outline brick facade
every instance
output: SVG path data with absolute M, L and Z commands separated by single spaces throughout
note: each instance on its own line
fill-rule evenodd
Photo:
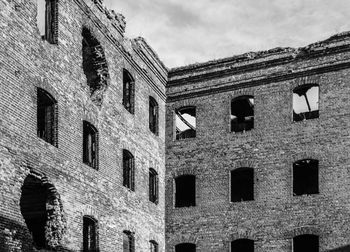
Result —
M 255 252 L 291 252 L 293 237 L 304 234 L 319 235 L 320 251 L 349 251 L 350 237 L 350 159 L 347 150 L 350 146 L 349 130 L 350 78 L 350 33 L 343 33 L 303 48 L 278 48 L 267 51 L 247 54 L 168 70 L 143 38 L 129 39 L 124 36 L 125 20 L 123 16 L 107 9 L 101 0 L 55 0 L 55 23 L 52 41 L 41 37 L 37 24 L 37 0 L 0 0 L 0 209 L 0 251 L 36 251 L 27 218 L 32 207 L 49 209 L 45 235 L 46 242 L 60 251 L 83 251 L 83 219 L 92 226 L 97 225 L 99 251 L 122 251 L 126 237 L 131 237 L 137 251 L 149 251 L 158 244 L 159 252 L 174 251 L 175 245 L 182 243 L 195 243 L 198 251 L 218 252 L 229 251 L 231 241 L 244 238 L 254 240 Z M 305 84 L 319 84 L 319 118 L 293 122 L 292 96 L 294 88 Z M 293 163 L 302 159 L 318 159 L 319 194 L 295 196 L 293 192 Z M 45 90 L 55 101 L 54 146 L 37 136 L 37 98 L 38 88 Z M 254 129 L 243 132 L 231 132 L 230 112 L 232 99 L 242 95 L 254 96 Z M 254 200 L 230 203 L 230 172 L 241 167 L 254 168 Z M 196 130 L 194 138 L 175 140 L 174 112 L 184 106 L 195 106 Z M 195 175 L 195 206 L 174 208 L 175 178 L 183 175 Z M 96 130 L 97 166 L 91 167 L 83 162 L 83 121 L 90 123 Z M 87 54 L 96 55 L 91 64 L 99 64 L 89 83 L 86 74 L 90 68 L 83 65 L 83 29 L 87 29 L 92 44 L 99 47 L 96 53 L 90 50 Z M 134 191 L 123 186 L 123 149 L 133 155 Z M 123 76 L 124 68 L 133 78 L 133 90 L 129 95 L 134 101 L 132 113 L 126 109 L 123 100 Z M 150 96 L 156 101 L 158 127 L 151 132 L 149 121 Z M 150 167 L 157 176 L 153 189 L 149 190 Z M 40 197 L 47 197 L 44 206 L 40 205 Z

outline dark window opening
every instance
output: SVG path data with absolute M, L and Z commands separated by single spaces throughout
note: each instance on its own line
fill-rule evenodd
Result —
M 175 115 L 176 135 L 176 140 L 196 137 L 196 107 L 184 107 L 179 109 L 175 110 Z
M 150 97 L 149 100 L 149 128 L 151 131 L 152 132 L 157 135 L 159 134 L 158 129 L 159 111 L 158 104 L 154 98 L 152 97 Z
M 37 134 L 40 138 L 53 145 L 57 147 L 57 102 L 49 93 L 39 87 L 37 90 Z
M 135 191 L 135 185 L 134 181 L 135 171 L 135 163 L 134 156 L 127 150 L 123 150 L 123 185 L 133 191 Z
M 318 194 L 319 192 L 318 164 L 318 160 L 308 159 L 303 159 L 305 160 L 300 160 L 295 162 L 293 165 L 293 194 L 295 195 L 314 194 Z
M 98 170 L 98 132 L 96 128 L 93 125 L 86 121 L 83 121 L 83 162 L 93 168 L 97 170 Z
M 313 235 L 308 234 L 304 235 L 300 235 L 293 238 L 293 252 L 319 252 L 319 238 L 317 235 Z
M 316 84 L 307 84 L 297 87 L 293 90 L 293 121 L 300 121 L 309 119 L 318 118 L 319 116 L 319 86 Z
M 25 179 L 21 189 L 22 191 L 20 201 L 20 210 L 29 231 L 33 239 L 33 244 L 36 249 L 45 249 L 49 250 L 57 248 L 60 244 L 66 230 L 66 219 L 60 197 L 54 185 L 49 182 L 47 177 L 43 176 L 42 177 L 37 174 L 30 174 Z
M 254 252 L 254 241 L 249 239 L 237 239 L 239 240 L 232 241 L 231 244 L 231 251 L 229 252 Z
M 150 168 L 149 173 L 149 200 L 154 203 L 157 204 L 158 202 L 158 176 L 157 172 L 154 169 Z
M 57 44 L 58 42 L 58 0 L 37 0 L 37 23 L 41 37 L 50 43 L 53 44 Z
M 123 71 L 123 105 L 127 111 L 128 111 L 132 114 L 134 114 L 134 100 L 135 86 L 135 82 L 133 78 L 129 72 L 125 69 Z
M 135 252 L 135 242 L 134 233 L 129 231 L 123 231 L 123 252 Z
M 196 198 L 195 200 L 196 194 L 195 176 L 193 175 L 183 175 L 176 178 L 175 179 L 175 207 L 186 207 L 195 206 Z
M 98 252 L 98 231 L 97 220 L 89 216 L 84 216 L 83 219 L 83 251 L 86 252 Z
M 195 252 L 196 250 L 196 245 L 191 243 L 180 243 L 182 244 L 177 244 L 175 247 L 175 252 Z
M 98 40 L 93 36 L 88 28 L 83 27 L 82 31 L 83 41 L 82 39 L 83 66 L 83 70 L 87 80 L 87 83 L 90 89 L 91 100 L 100 106 L 102 104 L 103 92 L 107 87 L 109 76 L 108 67 L 104 51 Z
M 234 98 L 231 102 L 231 131 L 234 132 L 241 132 L 250 130 L 254 128 L 254 97 L 252 96 L 240 96 L 236 98 Z
M 158 243 L 156 241 L 152 240 L 151 242 L 150 240 L 150 252 L 158 252 Z
M 235 202 L 246 201 L 254 200 L 254 169 L 250 168 L 241 168 L 231 171 L 231 202 Z

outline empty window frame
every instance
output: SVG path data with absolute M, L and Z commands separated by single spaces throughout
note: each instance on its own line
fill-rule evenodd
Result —
M 124 149 L 123 152 L 123 185 L 133 191 L 135 191 L 135 184 L 134 180 L 135 174 L 135 162 L 134 157 L 129 151 Z
M 175 247 L 175 252 L 195 252 L 196 250 L 196 245 L 191 243 L 180 243 L 182 244 L 177 244 Z
M 152 240 L 150 242 L 150 252 L 158 252 L 159 251 L 158 248 L 158 243 L 156 241 Z
M 247 168 L 243 167 L 245 168 L 239 168 L 231 171 L 231 202 L 235 202 L 246 201 L 254 200 L 254 169 L 252 168 Z
M 135 104 L 134 105 L 135 96 L 134 98 L 135 88 L 135 82 L 133 78 L 129 72 L 125 69 L 123 69 L 123 105 L 127 111 L 128 111 L 132 114 L 134 114 L 134 110 Z
M 196 107 L 190 106 L 192 107 L 183 107 L 175 110 L 175 120 L 176 140 L 196 137 Z
M 96 220 L 92 217 L 88 216 L 84 216 L 83 219 L 83 251 L 86 252 L 97 252 L 98 250 L 98 231 L 97 220 Z
M 156 171 L 154 169 L 150 168 L 149 171 L 149 200 L 154 203 L 157 204 L 158 202 L 158 175 Z
M 194 175 L 183 175 L 176 178 L 175 179 L 175 207 L 186 207 L 195 206 L 196 202 L 196 180 Z
M 302 159 L 304 160 L 300 160 L 293 163 L 293 195 L 316 194 L 320 193 L 319 192 L 319 179 L 318 172 L 319 174 L 318 164 L 318 160 L 310 159 Z
M 158 104 L 154 98 L 153 97 L 149 97 L 149 129 L 156 135 L 160 134 L 159 133 L 158 130 L 159 130 L 158 126 L 159 116 L 159 109 Z
M 230 252 L 254 252 L 254 241 L 249 239 L 239 239 L 231 242 L 231 248 Z
M 125 231 L 127 230 L 123 231 L 123 252 L 135 252 L 135 242 L 134 233 L 129 231 Z
M 303 251 L 312 252 L 319 252 L 319 236 L 315 235 L 307 234 L 303 235 L 300 235 L 293 238 L 293 252 L 305 252 Z
M 37 0 L 37 23 L 41 37 L 50 43 L 53 44 L 57 44 L 58 42 L 58 0 Z
M 316 84 L 305 84 L 294 88 L 293 93 L 293 121 L 300 121 L 309 119 L 318 118 L 319 116 L 319 86 Z
M 40 138 L 53 145 L 57 147 L 57 116 L 58 118 L 57 109 L 57 101 L 47 92 L 41 88 L 37 88 L 37 134 Z
M 231 131 L 234 132 L 241 132 L 250 130 L 254 128 L 254 97 L 252 96 L 241 96 L 234 98 L 231 102 Z
M 97 170 L 98 170 L 98 132 L 96 128 L 93 125 L 86 121 L 83 121 L 83 162 L 88 165 Z

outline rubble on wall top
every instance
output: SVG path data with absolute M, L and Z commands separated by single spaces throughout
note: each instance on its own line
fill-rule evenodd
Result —
M 104 5 L 103 0 L 92 0 L 95 5 L 97 6 L 100 11 L 104 13 L 109 20 L 111 20 L 112 25 L 116 28 L 123 34 L 125 33 L 126 23 L 125 17 L 121 13 L 117 13 L 113 10 L 110 10 Z
M 176 72 L 203 70 L 209 68 L 224 64 L 233 64 L 243 62 L 248 62 L 254 60 L 261 59 L 274 56 L 278 57 L 284 55 L 292 55 L 293 58 L 296 58 L 301 55 L 315 51 L 322 50 L 326 49 L 335 44 L 340 43 L 345 40 L 348 40 L 349 45 L 350 31 L 339 33 L 334 35 L 325 40 L 310 44 L 304 47 L 297 48 L 285 47 L 277 47 L 272 49 L 261 51 L 253 52 L 249 52 L 242 54 L 220 59 L 207 61 L 208 62 L 190 64 L 190 65 L 178 67 L 170 69 L 170 73 L 176 74 Z

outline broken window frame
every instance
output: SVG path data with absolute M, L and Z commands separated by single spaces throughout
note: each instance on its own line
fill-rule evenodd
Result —
M 150 252 L 158 252 L 159 250 L 159 246 L 157 242 L 153 240 L 151 240 L 150 243 Z
M 58 147 L 58 107 L 57 102 L 51 94 L 41 88 L 37 88 L 37 136 L 53 146 Z
M 99 251 L 98 238 L 98 223 L 96 219 L 91 216 L 83 216 L 83 251 L 86 252 L 95 252 Z
M 192 243 L 180 243 L 175 245 L 175 252 L 196 252 L 196 244 Z
M 235 203 L 233 202 L 252 201 L 254 200 L 255 183 L 254 178 L 254 169 L 249 167 L 242 167 L 230 171 L 230 202 Z M 243 185 L 239 186 L 236 188 L 234 188 L 233 181 L 235 179 L 239 181 L 243 181 L 244 179 Z
M 310 195 L 315 194 L 319 194 L 319 161 L 314 159 L 303 159 L 294 162 L 292 171 L 293 175 L 292 177 L 293 181 L 293 196 Z
M 123 70 L 123 98 L 122 103 L 124 107 L 129 113 L 134 114 L 135 106 L 135 81 L 134 79 L 128 70 L 124 69 Z
M 308 234 L 303 234 L 301 235 L 300 235 L 293 237 L 293 252 L 302 252 L 306 251 L 311 252 L 319 252 L 319 237 L 318 235 Z M 313 247 L 314 248 L 307 247 L 306 249 L 305 247 L 305 243 L 308 243 L 308 245 Z M 301 243 L 302 244 L 297 244 L 297 243 Z M 311 242 L 311 246 L 310 244 Z
M 44 27 L 43 32 L 39 27 L 39 31 L 42 38 L 42 39 L 47 41 L 51 44 L 58 44 L 58 2 L 59 0 L 42 0 L 43 3 L 45 1 L 45 9 L 43 14 L 41 15 L 45 16 Z M 39 7 L 38 7 L 37 6 L 37 21 L 38 27 L 40 26 L 39 24 L 40 20 L 39 15 L 40 15 L 39 11 Z M 39 1 L 38 0 L 38 5 L 39 6 Z
M 175 208 L 190 207 L 195 207 L 196 205 L 196 176 L 194 175 L 189 174 L 185 174 L 179 176 L 174 179 L 174 204 Z M 194 184 L 190 185 L 185 186 L 184 183 L 192 183 Z M 189 190 L 184 190 L 184 188 L 186 188 Z M 185 180 L 187 179 L 188 181 Z
M 242 252 L 240 251 L 249 252 L 254 252 L 254 240 L 248 239 L 238 239 L 231 241 L 230 246 L 230 252 Z M 236 246 L 236 248 L 233 247 Z M 248 245 L 248 249 L 247 247 Z
M 319 85 L 317 84 L 305 84 L 298 86 L 293 89 L 292 105 L 293 117 L 293 122 L 298 122 L 300 121 L 312 119 L 319 118 Z M 304 112 L 297 113 L 295 112 L 295 108 L 296 104 L 294 102 L 294 95 L 303 96 L 304 96 L 306 104 L 308 111 Z M 306 95 L 309 90 L 314 87 L 318 87 L 317 94 L 317 100 L 316 102 L 317 106 L 317 110 L 312 110 L 308 96 Z
M 231 101 L 230 108 L 231 113 L 230 114 L 230 122 L 231 132 L 235 132 L 236 133 L 241 132 L 245 132 L 254 129 L 254 96 L 250 95 L 244 95 L 233 98 Z M 249 109 L 252 109 L 252 113 L 249 114 L 248 112 L 237 117 L 237 113 L 233 114 L 234 113 L 234 109 L 238 104 L 235 106 L 234 102 L 235 103 L 237 103 L 246 99 L 249 106 L 250 106 Z M 253 102 L 251 102 L 251 99 L 253 99 Z M 245 109 L 248 110 L 248 108 Z
M 151 95 L 149 98 L 149 128 L 151 132 L 158 136 L 159 132 L 159 107 L 157 102 Z
M 150 168 L 149 171 L 149 200 L 154 203 L 157 204 L 158 204 L 158 200 L 159 196 L 158 194 L 159 190 L 158 188 L 159 184 L 158 179 L 158 173 L 152 168 Z
M 135 191 L 135 159 L 131 152 L 125 149 L 123 149 L 123 165 L 122 163 L 123 169 L 123 186 L 124 186 L 132 191 Z
M 83 121 L 83 163 L 97 170 L 98 170 L 98 144 L 99 146 L 98 139 L 99 141 L 98 133 L 97 129 L 90 123 L 86 121 Z
M 134 233 L 130 231 L 126 230 L 124 230 L 123 233 L 123 252 L 135 252 L 135 240 Z
M 183 117 L 184 114 L 188 114 L 193 117 L 195 118 L 195 124 L 197 124 L 196 110 L 196 106 L 187 106 L 176 109 L 175 108 L 174 121 L 174 125 L 175 131 L 174 136 L 175 134 L 175 140 L 181 140 L 191 138 L 195 138 L 196 136 L 196 125 L 193 125 L 189 122 Z M 189 128 L 181 132 L 177 125 L 176 120 L 177 117 Z M 185 113 L 188 112 L 190 113 Z

